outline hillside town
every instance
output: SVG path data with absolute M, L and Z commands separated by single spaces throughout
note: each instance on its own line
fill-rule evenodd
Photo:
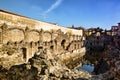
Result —
M 101 75 L 99 74 L 103 74 L 107 75 L 103 77 L 105 77 L 109 76 L 110 78 L 111 73 L 113 78 L 109 79 L 102 79 L 105 80 L 119 80 L 120 78 L 120 24 L 119 22 L 117 26 L 113 26 L 112 25 L 111 30 L 102 30 L 104 29 L 97 27 L 99 28 L 91 28 L 86 30 L 85 33 L 86 39 L 85 43 L 86 49 L 89 51 L 86 54 L 85 58 L 89 60 L 90 62 L 94 64 L 95 66 L 93 73 L 94 74 Z M 101 79 L 102 78 L 98 77 L 99 78 Z M 107 74 L 108 72 L 108 76 Z M 89 56 L 89 59 L 88 58 Z

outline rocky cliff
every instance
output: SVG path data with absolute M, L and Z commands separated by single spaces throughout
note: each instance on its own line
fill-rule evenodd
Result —
M 1 65 L 0 68 L 0 80 L 74 80 L 89 79 L 91 76 L 88 72 L 84 71 L 80 70 L 82 71 L 72 70 L 68 69 L 66 66 L 60 63 L 58 58 L 57 57 L 55 58 L 48 58 L 50 57 L 46 54 L 49 53 L 46 51 L 49 51 L 45 49 L 43 50 L 42 50 L 38 52 L 30 59 L 29 60 L 28 62 L 20 65 L 15 65 L 11 67 L 8 70 L 4 68 Z
M 95 71 L 94 69 L 95 74 L 98 74 L 94 76 L 93 75 L 92 80 L 99 80 L 97 79 L 106 80 L 120 80 L 120 50 L 117 48 L 111 45 L 109 46 L 108 47 L 101 55 L 102 55 L 102 58 L 100 59 L 95 67 Z

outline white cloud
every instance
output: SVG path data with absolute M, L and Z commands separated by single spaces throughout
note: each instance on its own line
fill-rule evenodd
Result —
M 57 8 L 62 2 L 62 0 L 56 0 L 56 2 L 49 7 L 44 13 L 44 15 L 45 15 Z
M 42 16 L 42 19 L 45 20 L 48 18 L 48 15 L 46 15 L 55 9 L 61 4 L 63 0 L 56 0 L 56 2 L 51 5 L 48 9 L 41 14 L 39 15 Z

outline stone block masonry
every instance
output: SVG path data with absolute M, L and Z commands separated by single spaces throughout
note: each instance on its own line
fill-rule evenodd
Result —
M 83 35 L 83 31 L 82 29 L 80 30 L 72 29 L 63 27 L 56 24 L 40 21 L 29 18 L 24 16 L 7 11 L 3 10 L 0 10 L 0 44 L 2 45 L 6 45 L 15 46 L 16 48 L 20 48 L 23 52 L 23 57 L 25 60 L 26 61 L 33 56 L 35 52 L 39 51 L 39 50 L 44 48 L 49 49 L 55 53 L 57 54 L 61 54 L 67 51 L 72 51 L 81 48 L 83 43 L 82 40 Z

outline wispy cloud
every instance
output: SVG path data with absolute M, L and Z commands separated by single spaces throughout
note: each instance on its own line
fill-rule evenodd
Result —
M 44 15 L 45 15 L 57 8 L 62 2 L 62 0 L 56 0 L 56 2 L 51 5 L 43 14 Z
M 51 5 L 45 12 L 44 10 L 42 14 L 39 15 L 44 19 L 42 20 L 46 20 L 48 17 L 48 15 L 47 14 L 51 12 L 55 9 L 61 4 L 63 0 L 56 0 L 56 2 Z

